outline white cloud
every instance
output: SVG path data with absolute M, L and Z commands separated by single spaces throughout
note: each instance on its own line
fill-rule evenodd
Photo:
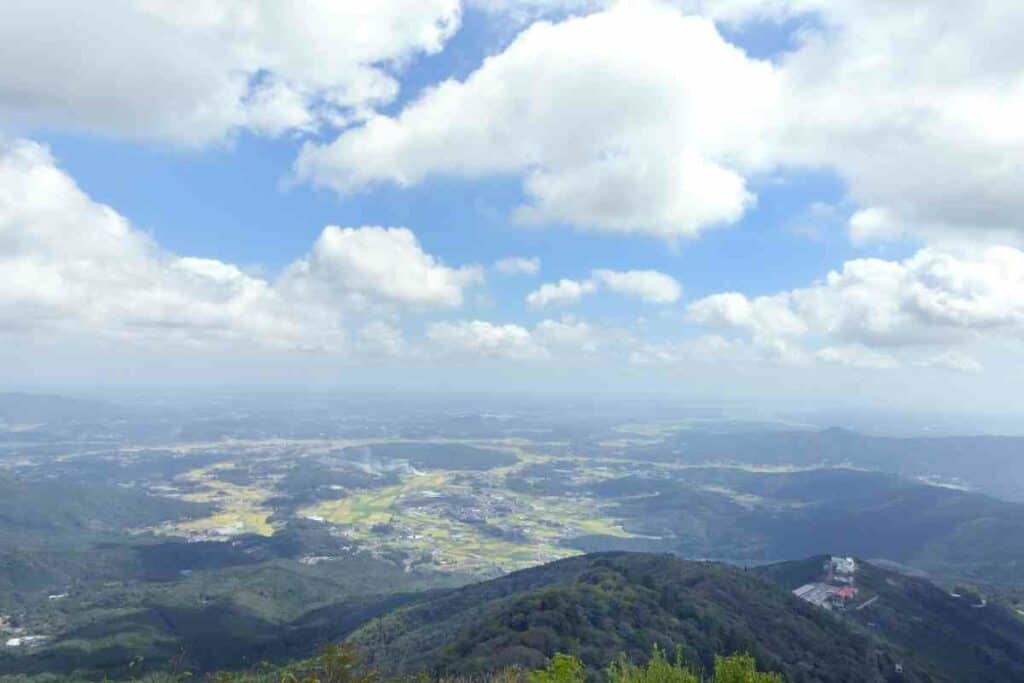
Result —
M 500 325 L 478 320 L 473 321 L 439 322 L 428 325 L 425 333 L 426 339 L 444 353 L 459 355 L 467 354 L 485 357 L 521 360 L 528 359 L 542 358 L 547 355 L 546 350 L 535 342 L 529 330 L 519 325 L 513 324 Z
M 558 320 L 546 319 L 537 324 L 533 332 L 534 339 L 542 346 L 554 352 L 564 351 L 588 353 L 594 353 L 598 347 L 598 336 L 594 328 L 586 322 L 568 316 Z
M 538 323 L 532 330 L 517 324 L 499 324 L 478 320 L 449 321 L 433 323 L 427 326 L 425 336 L 434 349 L 444 355 L 464 357 L 477 357 L 516 360 L 534 360 L 567 357 L 576 359 L 581 354 L 592 354 L 598 350 L 598 335 L 592 326 L 585 322 L 571 317 L 565 317 L 559 320 L 545 319 Z
M 903 261 L 859 259 L 847 262 L 841 270 L 831 272 L 823 281 L 804 288 L 751 299 L 737 293 L 716 294 L 694 302 L 688 308 L 688 319 L 699 325 L 744 331 L 758 344 L 826 344 L 817 354 L 820 360 L 865 366 L 889 365 L 886 357 L 898 351 L 904 359 L 920 365 L 921 349 L 937 348 L 946 350 L 924 364 L 935 367 L 961 365 L 963 370 L 974 366 L 958 347 L 976 342 L 1024 338 L 1024 251 L 1009 247 L 986 247 L 956 251 L 924 248 Z
M 747 180 L 760 170 L 822 169 L 836 172 L 845 183 L 855 212 L 849 227 L 855 243 L 914 235 L 930 241 L 1022 241 L 1024 157 L 1024 52 L 1016 48 L 1024 25 L 1024 4 L 1013 0 L 876 2 L 872 0 L 806 0 L 634 2 L 567 0 L 545 5 L 528 0 L 476 0 L 476 6 L 514 16 L 554 16 L 573 11 L 594 12 L 554 24 L 540 21 L 521 33 L 503 52 L 487 60 L 463 82 L 444 81 L 394 117 L 377 116 L 343 133 L 332 145 L 308 145 L 296 164 L 297 176 L 347 193 L 380 181 L 407 187 L 437 172 L 467 177 L 520 173 L 528 202 L 514 213 L 524 222 L 571 224 L 581 229 L 678 237 L 738 220 L 754 200 Z M 711 20 L 725 21 L 741 29 L 751 17 L 771 21 L 798 18 L 797 47 L 770 63 L 751 59 L 722 39 Z M 708 17 L 683 16 L 688 10 Z
M 758 297 L 752 300 L 739 293 L 729 292 L 709 296 L 694 302 L 687 308 L 687 316 L 692 321 L 706 326 L 724 328 L 737 328 L 749 331 L 762 338 L 782 338 L 800 336 L 807 332 L 807 323 L 791 310 L 785 296 Z
M 301 0 L 284 4 L 271 0 L 201 0 L 185 3 L 174 0 L 113 0 L 99 3 L 69 0 L 0 3 L 0 123 L 24 129 L 56 126 L 138 138 L 153 138 L 191 145 L 221 140 L 234 131 L 244 129 L 272 135 L 362 116 L 367 108 L 392 100 L 400 88 L 391 71 L 416 54 L 438 52 L 460 24 L 459 0 L 378 0 L 372 3 Z
M 328 225 L 323 231 L 307 257 L 291 265 L 282 276 L 281 287 L 303 297 L 331 298 L 343 294 L 351 305 L 359 306 L 382 301 L 420 308 L 461 306 L 463 299 L 463 289 L 483 279 L 480 267 L 448 268 L 423 251 L 414 234 L 409 229 L 377 227 L 343 228 Z
M 596 284 L 590 280 L 582 281 L 567 279 L 562 279 L 555 283 L 546 283 L 536 290 L 527 295 L 526 301 L 529 306 L 536 308 L 541 308 L 553 304 L 563 305 L 569 303 L 574 303 L 578 301 L 585 295 L 596 291 Z
M 663 304 L 676 302 L 682 294 L 682 288 L 674 278 L 658 271 L 649 270 L 616 271 L 603 269 L 593 271 L 593 279 L 611 291 L 636 297 L 646 302 Z
M 520 34 L 503 52 L 488 59 L 463 82 L 448 80 L 429 90 L 395 117 L 379 115 L 345 132 L 329 145 L 307 144 L 295 165 L 296 177 L 348 193 L 381 181 L 408 187 L 437 172 L 472 177 L 494 174 L 522 173 L 528 202 L 516 212 L 521 221 L 570 223 L 581 229 L 623 233 L 647 233 L 669 238 L 693 236 L 710 227 L 738 220 L 753 201 L 742 174 L 762 162 L 766 111 L 774 104 L 778 82 L 771 64 L 750 59 L 720 36 L 713 23 L 655 2 L 637 1 L 555 24 L 538 21 Z
M 449 269 L 421 249 L 410 231 L 398 228 L 326 228 L 308 255 L 290 266 L 276 283 L 247 274 L 234 265 L 211 259 L 178 256 L 167 252 L 110 207 L 94 202 L 55 164 L 45 146 L 22 140 L 0 144 L 0 312 L 0 332 L 95 337 L 158 346 L 168 345 L 341 350 L 347 345 L 344 322 L 357 323 L 361 310 L 459 306 L 463 289 L 479 279 L 478 268 Z M 380 326 L 365 328 L 363 337 L 375 336 L 385 348 L 394 348 L 399 340 Z
M 522 178 L 527 202 L 514 213 L 522 221 L 573 225 L 581 229 L 678 237 L 737 221 L 755 200 L 748 181 L 758 171 L 806 168 L 832 170 L 844 180 L 855 212 L 849 226 L 854 242 L 922 235 L 928 242 L 978 239 L 1021 242 L 1024 192 L 1024 52 L 1016 48 L 1024 25 L 1024 4 L 1011 0 L 877 2 L 873 0 L 731 0 L 725 1 L 467 0 L 467 5 L 509 18 L 563 17 L 568 11 L 589 15 L 532 24 L 463 81 L 440 82 L 392 117 L 372 113 L 396 98 L 401 68 L 418 55 L 440 51 L 462 21 L 459 0 L 381 0 L 371 3 L 302 0 L 282 6 L 268 0 L 115 0 L 101 3 L 39 0 L 0 4 L 0 128 L 63 128 L 196 145 L 223 140 L 242 130 L 264 135 L 345 129 L 332 144 L 309 144 L 295 164 L 296 176 L 348 193 L 382 181 L 407 187 L 437 173 L 468 177 L 514 174 Z M 801 18 L 796 48 L 770 62 L 750 59 L 720 36 L 713 19 L 741 28 L 749 18 Z
M 539 258 L 535 257 L 509 257 L 498 260 L 494 264 L 494 268 L 499 272 L 508 275 L 515 275 L 519 274 L 530 275 L 535 275 L 539 273 L 541 263 Z
M 541 308 L 551 304 L 566 304 L 578 302 L 583 296 L 592 294 L 602 289 L 638 298 L 647 303 L 665 304 L 677 302 L 683 290 L 674 278 L 658 271 L 646 270 L 617 271 L 605 269 L 594 269 L 589 279 L 582 281 L 563 279 L 555 283 L 546 283 L 536 290 L 527 295 L 526 301 L 530 307 Z
M 856 211 L 849 219 L 849 233 L 851 240 L 856 244 L 860 245 L 871 242 L 892 240 L 904 236 L 905 228 L 888 209 L 869 208 Z
M 1018 124 L 1024 117 L 1024 51 L 1019 49 L 1019 36 L 1024 27 L 1024 4 L 1013 0 L 875 2 L 871 0 L 782 0 L 743 2 L 704 3 L 702 9 L 738 21 L 755 14 L 779 17 L 813 15 L 817 20 L 803 23 L 800 47 L 780 60 L 783 121 L 776 158 L 782 163 L 835 169 L 847 184 L 851 199 L 864 210 L 850 225 L 855 240 L 887 238 L 907 233 L 943 240 L 967 233 L 998 240 L 1013 232 L 1020 240 L 1024 210 L 1024 128 Z
M 357 350 L 366 356 L 400 357 L 410 353 L 409 347 L 400 329 L 392 323 L 383 321 L 373 321 L 363 326 L 358 332 Z

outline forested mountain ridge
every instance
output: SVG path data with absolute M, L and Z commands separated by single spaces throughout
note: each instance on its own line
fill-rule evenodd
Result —
M 904 672 L 902 680 L 933 681 L 958 680 L 926 662 L 794 597 L 791 593 L 750 572 L 719 563 L 685 561 L 671 555 L 628 553 L 601 553 L 567 559 L 438 595 L 370 622 L 351 637 L 351 641 L 367 652 L 374 664 L 401 674 L 423 670 L 441 674 L 473 674 L 509 666 L 537 667 L 557 651 L 576 655 L 589 667 L 601 669 L 621 654 L 634 661 L 642 661 L 656 645 L 668 650 L 679 647 L 685 660 L 709 670 L 717 653 L 751 652 L 761 669 L 781 672 L 788 681 L 888 681 L 899 665 Z
M 177 657 L 155 660 L 136 653 L 144 665 L 133 669 L 131 651 L 93 651 L 93 667 L 110 656 L 115 679 L 173 667 L 198 679 L 274 682 L 317 668 L 317 660 L 301 661 L 324 643 L 343 642 L 362 656 L 367 670 L 397 679 L 495 676 L 495 672 L 540 670 L 560 654 L 577 658 L 590 680 L 606 678 L 609 666 L 621 660 L 643 665 L 655 651 L 678 654 L 689 670 L 710 674 L 718 657 L 748 653 L 758 670 L 776 672 L 791 683 L 914 681 L 934 683 L 949 681 L 1018 681 L 1024 676 L 1024 623 L 1007 609 L 951 595 L 928 582 L 858 562 L 858 599 L 845 610 L 834 613 L 793 596 L 792 587 L 819 579 L 824 557 L 748 569 L 707 561 L 689 561 L 667 554 L 612 552 L 572 557 L 459 588 L 348 601 L 310 611 L 281 628 L 261 627 L 241 612 L 225 616 L 217 603 L 193 613 L 163 607 L 161 628 L 174 630 L 177 619 L 203 620 L 202 638 L 194 638 Z M 14 680 L 99 680 L 100 669 L 81 669 L 64 679 L 52 654 L 35 669 L 39 676 Z M 236 669 L 236 673 L 213 676 L 201 661 Z M 256 663 L 269 658 L 278 663 L 268 668 Z
M 957 674 L 959 680 L 1024 680 L 1024 642 L 1021 616 L 997 602 L 988 601 L 963 588 L 963 595 L 944 590 L 927 580 L 895 573 L 864 562 L 858 562 L 856 577 L 860 609 L 849 609 L 842 612 L 843 619 L 862 627 L 881 639 L 925 658 L 944 671 Z M 790 590 L 816 580 L 821 576 L 824 556 L 754 568 L 755 572 Z

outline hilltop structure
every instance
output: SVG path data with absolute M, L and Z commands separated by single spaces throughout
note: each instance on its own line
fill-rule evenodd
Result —
M 824 562 L 823 569 L 824 575 L 821 581 L 804 584 L 793 591 L 796 596 L 817 606 L 827 609 L 844 609 L 849 601 L 853 600 L 858 595 L 858 589 L 855 584 L 855 577 L 857 566 L 854 558 L 831 556 Z

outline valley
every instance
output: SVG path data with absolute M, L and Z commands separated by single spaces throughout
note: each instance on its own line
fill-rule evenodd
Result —
M 878 468 L 870 452 L 858 461 L 842 447 L 841 459 L 822 446 L 813 458 L 805 447 L 786 459 L 776 442 L 854 437 L 730 417 L 587 416 L 508 408 L 485 413 L 448 408 L 395 410 L 388 417 L 347 406 L 347 410 L 256 411 L 195 419 L 190 414 L 72 419 L 17 427 L 0 444 L 0 644 L 0 674 L 76 670 L 89 677 L 124 674 L 135 656 L 158 667 L 183 653 L 197 672 L 307 656 L 321 643 L 354 633 L 374 619 L 426 595 L 589 553 L 615 551 L 663 553 L 754 569 L 823 553 L 854 556 L 927 577 L 950 591 L 961 583 L 1011 607 L 1024 589 L 1019 568 L 1024 556 L 1024 505 L 951 484 L 941 465 L 928 477 L 896 473 L 900 463 Z M 884 613 L 900 600 L 882 597 L 856 614 Z M 760 458 L 745 449 L 755 433 L 769 445 Z M 873 588 L 864 591 L 858 605 L 882 594 Z M 885 627 L 902 634 L 898 618 Z M 818 579 L 805 577 L 789 591 Z

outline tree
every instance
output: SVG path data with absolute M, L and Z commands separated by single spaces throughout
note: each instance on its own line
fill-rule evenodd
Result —
M 666 659 L 661 648 L 655 645 L 652 656 L 646 666 L 642 667 L 628 662 L 624 655 L 608 667 L 608 677 L 609 683 L 700 683 L 699 676 L 683 664 L 681 650 L 677 650 L 675 662 L 671 663 Z
M 747 654 L 738 654 L 728 657 L 715 657 L 715 668 L 714 683 L 784 683 L 782 676 L 776 673 L 765 673 L 756 671 L 756 663 L 753 657 Z
M 584 666 L 578 658 L 562 653 L 556 653 L 551 659 L 546 668 L 541 670 L 530 672 L 528 677 L 529 683 L 584 683 Z

